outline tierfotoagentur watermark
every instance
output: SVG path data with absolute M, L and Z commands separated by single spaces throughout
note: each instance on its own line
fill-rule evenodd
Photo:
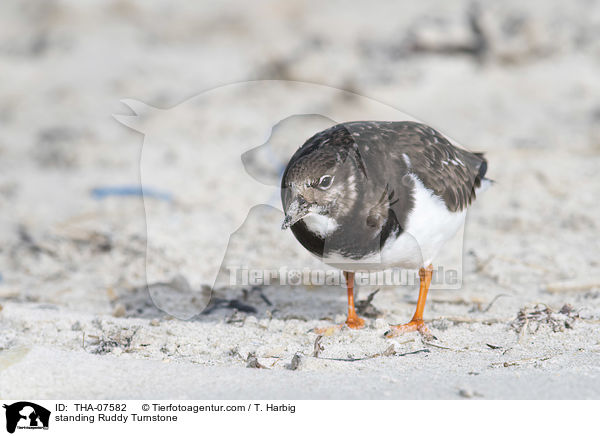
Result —
M 283 266 L 277 269 L 255 269 L 243 266 L 228 266 L 229 286 L 263 286 L 268 285 L 291 286 L 338 286 L 345 285 L 344 272 L 338 269 L 290 268 Z M 365 286 L 412 286 L 419 282 L 418 271 L 395 268 L 379 271 L 356 271 L 355 284 Z M 443 266 L 439 266 L 434 271 L 431 285 L 440 287 L 449 286 L 455 286 L 459 281 L 459 271 L 454 269 L 445 270 Z

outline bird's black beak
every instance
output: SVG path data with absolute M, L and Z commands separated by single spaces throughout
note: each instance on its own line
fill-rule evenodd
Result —
M 282 224 L 282 231 L 288 228 L 304 217 L 310 212 L 309 208 L 309 204 L 302 196 L 298 196 L 290 203 L 285 212 L 286 214 L 284 220 Z

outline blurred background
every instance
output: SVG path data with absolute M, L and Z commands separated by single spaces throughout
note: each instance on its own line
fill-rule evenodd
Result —
M 600 147 L 600 11 L 599 2 L 425 2 L 421 4 L 397 2 L 357 3 L 255 2 L 250 6 L 234 2 L 204 2 L 200 5 L 176 5 L 171 2 L 120 0 L 112 1 L 3 1 L 0 36 L 0 224 L 1 284 L 9 295 L 76 305 L 107 303 L 106 289 L 122 290 L 144 284 L 145 226 L 143 203 L 138 193 L 142 135 L 116 122 L 111 115 L 132 113 L 119 100 L 130 97 L 166 110 L 204 91 L 234 82 L 261 79 L 295 80 L 332 86 L 376 99 L 432 125 L 471 149 L 488 153 L 490 176 L 500 182 L 485 204 L 474 211 L 472 232 L 480 257 L 496 256 L 497 279 L 510 285 L 577 278 L 598 272 L 597 247 L 587 241 L 597 233 L 598 158 Z M 172 276 L 190 254 L 185 249 L 157 247 L 151 258 Z M 307 132 L 285 141 L 292 151 L 311 134 Z M 186 193 L 166 192 L 156 194 L 182 198 Z M 275 231 L 271 239 L 276 245 L 281 236 Z M 341 107 L 352 102 L 334 102 Z

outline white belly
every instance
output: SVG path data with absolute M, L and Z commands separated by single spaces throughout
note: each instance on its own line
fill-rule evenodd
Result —
M 415 206 L 407 218 L 404 232 L 395 240 L 391 239 L 386 242 L 381 252 L 382 263 L 388 267 L 416 268 L 425 267 L 431 264 L 445 242 L 452 238 L 463 225 L 466 215 L 466 209 L 459 212 L 450 212 L 442 200 L 425 187 L 417 178 L 413 177 L 415 184 Z
M 430 265 L 444 244 L 456 234 L 463 226 L 466 214 L 466 210 L 459 212 L 450 212 L 442 200 L 425 187 L 417 178 L 413 177 L 415 184 L 414 201 L 414 208 L 407 218 L 404 231 L 397 239 L 390 237 L 380 252 L 359 260 L 351 260 L 335 253 L 331 253 L 326 257 L 322 259 L 327 264 L 350 271 L 367 270 L 380 270 L 395 267 L 410 269 L 416 269 Z

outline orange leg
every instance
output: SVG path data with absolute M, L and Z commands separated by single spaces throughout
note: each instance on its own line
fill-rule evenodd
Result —
M 419 269 L 420 283 L 419 295 L 415 312 L 411 321 L 405 324 L 395 325 L 391 326 L 391 329 L 384 335 L 389 338 L 408 332 L 417 331 L 426 339 L 430 340 L 435 338 L 426 326 L 423 320 L 423 313 L 429 288 L 431 283 L 433 271 L 432 265 L 430 265 L 426 268 Z
M 348 316 L 346 321 L 346 325 L 351 328 L 356 329 L 362 328 L 364 325 L 364 320 L 358 317 L 355 310 L 354 297 L 354 272 L 343 272 L 346 279 L 347 285 L 348 309 Z
M 359 329 L 363 327 L 365 323 L 364 319 L 359 318 L 355 311 L 354 296 L 354 272 L 344 272 L 344 276 L 346 280 L 347 286 L 348 308 L 348 314 L 346 322 L 344 324 L 321 328 L 312 329 L 315 333 L 328 335 L 346 326 L 353 329 Z

